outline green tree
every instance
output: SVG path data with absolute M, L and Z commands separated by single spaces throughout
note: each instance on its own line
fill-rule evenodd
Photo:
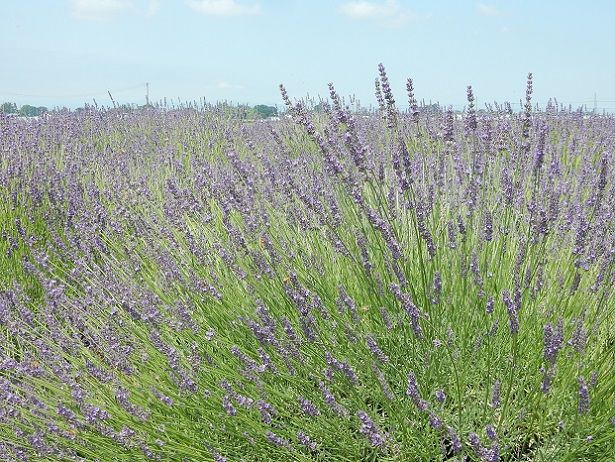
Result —
M 0 111 L 7 114 L 12 113 L 17 113 L 18 111 L 17 105 L 14 103 L 8 102 L 4 102 L 0 107 Z
M 261 105 L 257 105 L 253 107 L 253 108 L 256 113 L 257 117 L 262 118 L 267 118 L 271 117 L 276 116 L 278 115 L 277 108 L 273 106 Z
M 19 111 L 20 115 L 27 117 L 31 117 L 39 115 L 38 114 L 38 108 L 27 104 L 22 106 L 21 107 Z

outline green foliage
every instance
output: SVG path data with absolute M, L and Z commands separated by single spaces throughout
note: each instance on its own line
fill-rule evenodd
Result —
M 8 102 L 4 102 L 0 107 L 0 111 L 5 113 L 10 114 L 18 113 L 19 111 L 16 104 L 14 103 Z
M 49 111 L 47 107 L 43 106 L 36 107 L 28 104 L 20 106 L 22 108 L 18 108 L 16 104 L 11 102 L 4 102 L 0 107 L 0 111 L 9 114 L 18 114 L 25 117 L 33 117 L 42 115 Z
M 382 180 L 369 170 L 360 186 L 325 175 L 321 153 L 301 129 L 280 120 L 281 147 L 256 125 L 236 120 L 257 118 L 255 107 L 222 105 L 211 111 L 134 112 L 122 120 L 123 109 L 65 114 L 42 129 L 34 147 L 29 137 L 16 137 L 19 156 L 8 156 L 0 161 L 0 172 L 22 171 L 0 188 L 0 292 L 26 290 L 25 304 L 10 312 L 10 322 L 0 324 L 0 353 L 23 367 L 2 361 L 1 384 L 18 390 L 2 396 L 25 407 L 12 425 L 0 421 L 0 442 L 27 447 L 33 461 L 75 460 L 72 456 L 38 455 L 33 448 L 38 429 L 45 431 L 45 444 L 73 450 L 77 459 L 88 461 L 210 461 L 219 453 L 229 461 L 309 461 L 362 462 L 455 460 L 442 454 L 449 442 L 446 431 L 436 430 L 407 394 L 408 372 L 415 373 L 421 396 L 447 425 L 456 427 L 470 461 L 478 460 L 468 442 L 468 433 L 477 432 L 486 444 L 485 424 L 496 426 L 503 461 L 609 461 L 615 432 L 610 422 L 615 394 L 613 321 L 614 309 L 608 282 L 594 289 L 599 269 L 575 267 L 574 230 L 566 234 L 564 212 L 547 233 L 530 242 L 533 223 L 525 218 L 526 209 L 500 201 L 501 179 L 509 152 L 489 157 L 479 197 L 487 210 L 497 211 L 493 238 L 485 241 L 482 215 L 467 216 L 464 193 L 453 183 L 476 158 L 478 138 L 452 148 L 438 138 L 407 131 L 397 134 L 406 151 L 420 154 L 412 188 L 399 192 L 393 165 L 384 156 Z M 570 120 L 553 130 L 561 139 L 591 137 L 570 153 L 566 141 L 557 153 L 567 194 L 586 204 L 595 182 L 581 182 L 581 158 L 591 159 L 600 134 Z M 561 317 L 567 341 L 581 325 L 588 338 L 584 350 L 563 344 L 548 395 L 542 392 L 545 323 L 556 325 Z M 224 411 L 225 380 L 242 396 L 269 402 L 277 411 L 268 424 L 255 405 L 237 406 L 236 416 Z M 404 290 L 418 307 L 423 336 L 416 336 L 405 308 L 389 287 L 400 282 L 393 265 L 407 281 Z M 384 447 L 373 447 L 362 433 L 357 411 L 364 411 L 390 437 Z M 378 117 L 373 118 L 370 142 L 375 152 L 393 152 L 392 134 Z M 511 335 L 502 291 L 514 289 L 520 283 L 519 331 Z M 108 411 L 112 418 L 91 424 L 86 421 L 71 388 L 86 390 L 86 403 Z M 278 343 L 259 344 L 246 319 L 264 323 L 269 315 Z M 327 382 L 328 353 L 352 366 L 359 378 L 357 385 L 338 369 Z M 592 379 L 590 411 L 578 413 L 578 376 Z M 523 163 L 515 164 L 520 197 L 531 196 L 538 184 L 524 179 Z M 348 415 L 338 415 L 324 399 L 319 384 L 325 382 Z M 319 447 L 313 455 L 296 442 L 298 429 L 310 435 Z M 390 235 L 384 234 L 364 210 L 376 210 L 390 226 Z M 249 365 L 231 351 L 236 347 L 259 366 L 254 378 L 245 373 Z M 317 340 L 308 341 L 302 323 L 308 306 Z M 179 371 L 191 373 L 197 392 L 179 387 Z M 319 416 L 304 415 L 298 399 L 307 398 L 319 408 Z M 429 202 L 432 208 L 418 224 L 416 209 L 405 205 Z M 466 225 L 454 244 L 446 232 L 463 218 Z M 57 418 L 60 402 L 78 414 L 74 421 Z M 106 382 L 84 368 L 87 362 L 114 376 Z M 67 132 L 52 133 L 51 127 L 64 127 L 69 119 L 76 135 L 67 142 Z M 266 436 L 271 431 L 291 442 L 289 446 L 275 446 Z M 395 262 L 387 246 L 394 235 L 402 254 Z M 368 345 L 370 336 L 388 358 L 381 362 Z M 432 235 L 437 252 L 429 258 L 424 231 Z M 128 427 L 136 436 L 123 445 L 118 436 Z M 501 403 L 493 406 L 494 384 L 500 381 Z M 49 338 L 52 352 L 42 350 L 36 340 Z M 9 329 L 17 324 L 23 330 L 17 342 Z M 119 401 L 118 390 L 129 390 L 129 403 Z M 111 362 L 117 352 L 127 355 L 122 365 Z M 54 352 L 60 356 L 58 364 L 43 361 Z M 433 399 L 438 389 L 447 394 L 443 403 Z M 280 345 L 295 353 L 288 359 L 281 354 Z M 136 409 L 148 410 L 146 420 L 134 415 Z M 442 175 L 432 190 L 422 185 Z M 485 309 L 488 297 L 494 297 L 493 312 Z M 265 353 L 274 365 L 262 369 Z M 35 315 L 48 306 L 50 318 Z M 152 389 L 173 400 L 162 402 Z M 291 336 L 285 320 L 299 333 Z M 381 309 L 393 320 L 389 328 Z M 25 268 L 36 260 L 38 271 Z M 359 191 L 366 208 L 356 203 Z M 340 288 L 353 300 L 343 301 Z M 26 375 L 40 367 L 42 375 Z M 578 273 L 577 288 L 569 288 Z
M 20 115 L 27 117 L 31 117 L 38 116 L 39 114 L 38 108 L 34 106 L 26 104 L 27 105 L 22 105 L 19 111 Z
M 261 105 L 257 105 L 253 107 L 254 111 L 259 118 L 267 118 L 277 116 L 278 114 L 277 108 L 273 106 Z

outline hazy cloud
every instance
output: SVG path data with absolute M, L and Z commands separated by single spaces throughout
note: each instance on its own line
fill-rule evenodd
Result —
M 87 21 L 97 21 L 110 19 L 120 14 L 130 13 L 144 15 L 149 17 L 153 16 L 159 11 L 161 4 L 161 0 L 70 0 L 72 18 Z
M 360 0 L 347 2 L 341 5 L 340 12 L 344 15 L 352 19 L 361 20 L 374 20 L 389 25 L 399 25 L 411 21 L 427 18 L 427 16 L 420 16 L 401 6 L 397 0 L 387 0 L 379 2 Z
M 159 10 L 161 6 L 161 0 L 149 0 L 148 5 L 147 3 L 146 14 L 148 16 L 154 16 Z
M 189 7 L 198 12 L 206 15 L 217 16 L 232 16 L 255 15 L 260 13 L 260 5 L 255 3 L 247 4 L 239 3 L 234 0 L 187 0 L 186 3 Z
M 495 17 L 502 16 L 503 13 L 497 8 L 491 5 L 483 3 L 479 3 L 476 7 L 479 14 L 484 15 L 482 16 Z
M 131 2 L 128 0 L 71 0 L 71 13 L 74 18 L 81 20 L 100 20 L 107 19 L 116 14 L 125 10 L 131 6 Z
M 222 90 L 239 89 L 243 89 L 244 87 L 245 86 L 233 84 L 226 81 L 219 81 L 216 85 L 217 88 Z

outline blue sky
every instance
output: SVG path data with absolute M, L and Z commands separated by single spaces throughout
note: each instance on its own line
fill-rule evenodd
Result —
M 379 61 L 385 64 L 398 103 L 405 104 L 405 79 L 412 76 L 417 98 L 463 107 L 466 85 L 472 84 L 479 103 L 523 99 L 527 71 L 534 72 L 535 101 L 542 105 L 553 95 L 563 102 L 586 102 L 590 108 L 597 93 L 598 107 L 615 108 L 615 36 L 611 27 L 615 20 L 615 1 L 520 0 L 502 1 L 332 0 L 3 0 L 0 5 L 3 26 L 0 30 L 0 101 L 13 101 L 19 104 L 77 107 L 95 98 L 101 104 L 109 104 L 108 89 L 118 102 L 144 103 L 145 82 L 150 82 L 150 99 L 191 100 L 204 97 L 208 101 L 225 100 L 255 104 L 281 104 L 277 84 L 284 83 L 291 97 L 327 95 L 327 83 L 331 81 L 342 95 L 354 94 L 365 107 L 375 103 L 373 84 Z

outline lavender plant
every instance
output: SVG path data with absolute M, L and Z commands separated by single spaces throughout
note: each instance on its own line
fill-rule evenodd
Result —
M 56 112 L 33 122 L 0 116 L 0 461 L 83 461 L 444 460 L 521 461 L 609 460 L 615 438 L 615 304 L 613 300 L 615 118 L 572 110 L 551 102 L 543 112 L 533 109 L 530 73 L 523 112 L 515 113 L 507 106 L 478 110 L 473 87 L 467 87 L 468 108 L 464 113 L 421 107 L 408 78 L 409 111 L 398 110 L 384 66 L 380 65 L 376 81 L 377 113 L 361 114 L 351 111 L 332 84 L 327 87 L 331 102 L 318 114 L 281 88 L 288 118 L 251 124 L 227 117 L 222 106 L 162 107 L 140 111 L 90 107 L 80 113 Z

